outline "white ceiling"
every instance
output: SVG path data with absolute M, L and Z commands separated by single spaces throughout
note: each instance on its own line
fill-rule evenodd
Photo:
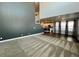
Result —
M 44 18 L 56 16 L 66 14 L 77 12 L 79 12 L 79 3 L 77 2 L 41 2 L 40 5 L 40 19 L 43 19 Z

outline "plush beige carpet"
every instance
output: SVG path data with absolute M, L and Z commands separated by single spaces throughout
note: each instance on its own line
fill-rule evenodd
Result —
M 36 36 L 31 36 L 26 38 L 20 39 L 15 40 L 4 43 L 0 43 L 0 56 L 3 57 L 3 56 L 6 57 L 78 57 L 79 55 L 79 43 L 77 43 L 73 42 L 73 41 L 71 37 L 64 38 L 66 37 L 61 36 L 60 38 L 58 37 L 54 37 L 43 35 L 34 35 Z

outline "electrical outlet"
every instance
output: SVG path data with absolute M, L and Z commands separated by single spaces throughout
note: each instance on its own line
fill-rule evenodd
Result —
M 20 35 L 23 36 L 23 34 Z
M 36 27 L 33 27 L 33 29 L 36 29 Z

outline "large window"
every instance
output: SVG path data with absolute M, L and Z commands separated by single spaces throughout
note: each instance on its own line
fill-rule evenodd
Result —
M 74 21 L 69 21 L 68 24 L 68 34 L 71 35 L 72 35 L 73 31 Z
M 68 21 L 68 35 L 72 35 L 73 33 L 74 21 Z M 62 21 L 61 24 L 61 34 L 65 34 L 66 26 L 66 21 Z M 59 22 L 56 22 L 56 26 L 55 24 L 56 29 L 56 33 L 60 33 L 58 32 L 59 30 Z
M 59 22 L 56 22 L 56 33 L 58 33 L 59 27 Z
M 66 25 L 66 21 L 62 21 L 64 22 L 61 22 L 61 34 L 65 34 Z

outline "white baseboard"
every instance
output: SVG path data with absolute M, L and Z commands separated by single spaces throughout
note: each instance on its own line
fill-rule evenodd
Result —
M 21 39 L 33 36 L 43 34 L 43 32 L 35 34 L 33 34 L 25 36 L 15 38 L 3 40 L 1 41 L 0 42 L 1 43 L 7 42 L 19 39 Z

